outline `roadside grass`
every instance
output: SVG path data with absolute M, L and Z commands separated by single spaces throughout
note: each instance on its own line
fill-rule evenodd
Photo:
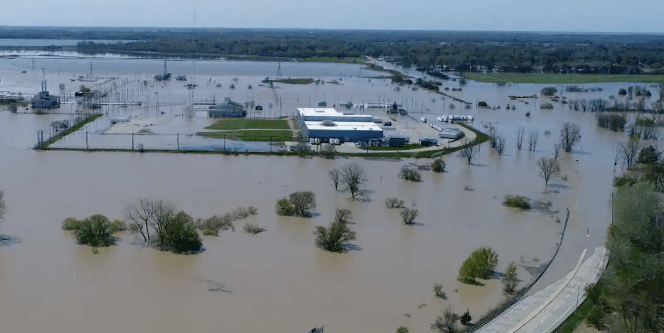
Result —
M 241 141 L 252 141 L 275 142 L 284 142 L 293 140 L 293 132 L 290 130 L 240 130 L 236 131 L 203 132 L 198 132 L 197 135 L 203 137 L 219 139 L 225 139 Z
M 422 146 L 413 144 L 406 144 L 404 148 L 392 147 L 383 147 L 375 146 L 362 148 L 363 150 L 374 151 L 401 151 L 424 148 Z
M 275 120 L 271 119 L 251 119 L 242 118 L 238 119 L 222 119 L 204 129 L 221 130 L 228 130 L 251 129 L 280 130 L 285 130 L 290 129 L 288 122 L 288 120 L 283 120 L 279 119 Z
M 477 81 L 495 83 L 501 82 L 510 83 L 522 83 L 561 84 L 588 84 L 606 82 L 617 82 L 660 83 L 664 83 L 664 75 L 624 75 L 614 74 L 610 75 L 594 74 L 559 74 L 537 73 L 463 73 L 464 78 Z

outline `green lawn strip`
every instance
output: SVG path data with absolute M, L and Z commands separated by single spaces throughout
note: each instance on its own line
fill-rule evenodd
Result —
M 260 119 L 250 119 L 243 118 L 239 119 L 223 119 L 218 121 L 214 124 L 207 127 L 204 129 L 223 130 L 250 129 L 266 129 L 270 130 L 275 129 L 289 129 L 288 120 L 284 120 Z
M 463 73 L 463 77 L 471 80 L 494 83 L 500 82 L 511 83 L 522 83 L 561 84 L 588 84 L 606 82 L 627 82 L 658 83 L 664 83 L 664 75 L 619 75 L 615 74 L 611 75 L 591 74 L 558 74 L 536 73 Z
M 208 132 L 198 132 L 197 135 L 210 138 L 235 140 L 240 141 L 253 141 L 276 142 L 293 141 L 293 132 L 290 130 L 243 130 L 241 131 L 230 131 Z
M 58 135 L 45 142 L 44 143 L 44 148 L 47 148 L 52 144 L 59 140 L 65 136 L 77 131 L 87 124 L 93 121 L 102 116 L 102 114 L 94 114 L 96 115 L 91 115 L 86 121 L 82 121 L 82 122 L 70 128 L 61 134 Z

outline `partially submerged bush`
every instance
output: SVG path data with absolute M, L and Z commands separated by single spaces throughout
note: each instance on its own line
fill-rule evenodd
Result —
M 408 166 L 403 166 L 401 170 L 400 169 L 399 178 L 407 180 L 417 182 L 421 181 L 421 175 L 419 171 L 413 168 L 407 167 Z
M 72 217 L 70 217 L 65 219 L 62 223 L 62 228 L 63 230 L 72 231 L 79 229 L 81 226 L 83 221 L 78 220 Z
M 399 208 L 403 208 L 404 206 L 404 201 L 397 198 L 387 198 L 385 202 L 387 208 L 390 209 Z
M 198 219 L 196 223 L 198 229 L 202 230 L 203 234 L 207 236 L 218 236 L 220 231 L 222 231 L 230 229 L 234 231 L 233 219 L 233 214 L 229 213 L 222 216 L 220 215 L 215 215 L 211 217 L 203 219 Z
M 432 171 L 438 173 L 445 172 L 446 165 L 442 158 L 437 158 L 432 162 L 431 167 Z
M 262 232 L 266 230 L 266 229 L 256 225 L 250 224 L 246 224 L 244 227 L 244 231 L 251 234 L 255 234 L 254 235 Z
M 544 109 L 549 110 L 554 108 L 554 106 L 550 103 L 543 103 L 542 105 L 541 103 L 540 109 Z
M 72 232 L 78 243 L 95 247 L 106 247 L 115 244 L 116 239 L 112 235 L 111 224 L 108 218 L 102 215 L 98 214 L 89 217 L 82 221 L 78 221 L 81 223 Z
M 122 220 L 114 220 L 111 224 L 111 229 L 112 233 L 120 232 L 128 230 L 127 229 L 127 224 Z
M 433 285 L 433 290 L 436 297 L 447 300 L 446 294 L 442 289 L 442 285 L 437 283 Z
M 418 210 L 409 208 L 403 208 L 400 213 L 403 222 L 407 225 L 411 225 L 415 224 L 415 220 L 419 214 Z
M 498 254 L 490 248 L 486 247 L 482 247 L 474 251 L 463 263 L 459 271 L 458 280 L 463 283 L 476 285 L 481 284 L 475 280 L 477 278 L 488 279 L 496 267 L 498 262 Z
M 519 208 L 524 209 L 529 209 L 531 208 L 527 198 L 523 196 L 520 196 L 516 195 L 514 196 L 506 196 L 504 204 L 509 207 Z
M 327 228 L 323 226 L 317 226 L 314 232 L 316 236 L 315 243 L 317 247 L 331 252 L 335 252 L 339 253 L 344 252 L 343 243 L 356 239 L 356 233 L 348 228 L 348 222 L 352 215 L 351 211 L 347 209 L 337 209 L 335 213 L 335 220 Z
M 308 191 L 298 191 L 290 194 L 288 198 L 283 198 L 278 201 L 276 209 L 278 215 L 287 216 L 311 217 L 311 212 L 309 211 L 316 207 L 315 194 Z
M 623 131 L 627 120 L 625 115 L 619 114 L 597 114 L 597 125 L 600 127 L 609 129 L 613 131 Z
M 193 218 L 184 212 L 181 211 L 176 214 L 170 214 L 169 216 L 163 217 L 166 220 L 162 227 L 163 229 L 157 236 L 156 243 L 156 247 L 162 250 L 169 251 L 176 253 L 189 253 L 198 252 L 202 246 L 201 238 L 197 232 L 195 227 Z

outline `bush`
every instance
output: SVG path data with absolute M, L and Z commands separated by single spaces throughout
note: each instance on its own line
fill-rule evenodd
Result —
M 70 217 L 65 219 L 62 223 L 62 228 L 63 230 L 72 231 L 79 229 L 81 226 L 83 221 L 77 220 L 72 217 Z
M 622 177 L 616 177 L 613 182 L 614 187 L 621 187 L 626 185 L 630 186 L 634 185 L 637 181 L 638 180 L 633 177 L 631 177 L 626 175 Z
M 599 114 L 597 117 L 597 125 L 600 127 L 610 129 L 613 131 L 623 131 L 626 123 L 626 115 L 610 114 Z
M 202 230 L 203 234 L 207 236 L 218 236 L 220 231 L 231 229 L 233 231 L 235 230 L 232 221 L 235 219 L 233 214 L 228 213 L 222 216 L 216 215 L 209 218 L 197 220 L 196 225 L 198 229 Z
M 417 182 L 421 181 L 421 175 L 419 171 L 415 169 L 407 167 L 408 166 L 403 166 L 400 171 L 399 176 L 402 179 Z
M 446 300 L 447 299 L 446 294 L 442 289 L 442 285 L 437 283 L 433 285 L 433 290 L 436 297 Z
M 541 90 L 541 94 L 545 96 L 553 96 L 557 93 L 557 89 L 553 87 L 546 87 L 542 89 Z
M 554 106 L 550 103 L 543 103 L 542 105 L 541 103 L 540 109 L 544 109 L 549 110 L 554 108 Z
M 113 233 L 125 231 L 127 230 L 127 224 L 122 220 L 114 220 L 111 224 L 111 232 Z
M 531 208 L 527 198 L 523 196 L 519 196 L 517 195 L 515 196 L 506 196 L 504 204 L 509 207 L 519 208 L 524 209 L 529 209 Z
M 256 225 L 250 224 L 246 224 L 244 227 L 244 231 L 251 234 L 255 234 L 254 235 L 262 232 L 266 230 L 265 228 L 260 227 Z
M 418 210 L 414 209 L 407 208 L 403 208 L 400 213 L 403 222 L 407 225 L 411 225 L 415 224 L 415 220 L 419 214 Z
M 387 198 L 385 202 L 387 208 L 390 209 L 399 208 L 403 208 L 404 206 L 404 201 L 397 198 Z
M 336 221 L 329 224 L 329 227 L 317 226 L 315 232 L 316 238 L 315 243 L 317 247 L 331 252 L 335 252 L 339 253 L 344 252 L 343 243 L 356 239 L 356 233 L 350 230 L 347 223 L 340 221 Z
M 316 207 L 315 194 L 308 191 L 292 192 L 288 198 L 282 198 L 277 203 L 277 215 L 290 216 L 311 217 L 311 212 L 309 211 Z
M 445 172 L 446 165 L 442 158 L 438 158 L 434 160 L 431 165 L 431 168 L 433 172 L 440 173 Z
M 485 279 L 489 278 L 496 267 L 498 262 L 498 255 L 491 248 L 483 247 L 474 251 L 463 263 L 459 271 L 458 279 L 460 282 L 468 284 L 482 285 L 474 279 L 479 278 Z
M 176 253 L 192 253 L 200 251 L 202 244 L 200 237 L 197 233 L 193 218 L 184 212 L 181 211 L 176 214 L 172 214 L 163 217 L 164 221 L 162 225 L 163 230 L 158 235 L 156 242 L 156 247 L 162 250 L 169 251 Z
M 641 149 L 639 154 L 638 161 L 639 163 L 646 164 L 656 164 L 659 160 L 662 152 L 658 152 L 656 148 L 651 145 L 648 146 Z
M 399 328 L 398 326 L 396 333 L 409 333 L 409 332 L 408 328 L 404 326 L 400 326 Z
M 78 243 L 95 247 L 106 247 L 115 244 L 116 239 L 112 235 L 111 224 L 108 218 L 102 215 L 98 214 L 89 217 L 82 221 L 80 223 L 77 228 L 72 231 Z
M 487 103 L 488 102 L 483 101 L 479 101 L 481 102 L 478 102 L 477 106 L 480 107 L 489 107 Z

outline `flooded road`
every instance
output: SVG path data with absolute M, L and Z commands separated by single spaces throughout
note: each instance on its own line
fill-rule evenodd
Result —
M 464 285 L 455 280 L 461 263 L 476 247 L 490 246 L 499 254 L 499 272 L 514 260 L 519 266 L 520 287 L 532 278 L 530 272 L 551 258 L 559 239 L 566 208 L 570 208 L 570 220 L 561 251 L 534 291 L 563 276 L 574 267 L 582 250 L 603 244 L 610 219 L 611 184 L 616 145 L 624 140 L 624 135 L 597 128 L 593 114 L 568 111 L 557 103 L 554 110 L 542 111 L 529 104 L 532 117 L 524 117 L 527 107 L 519 104 L 516 111 L 474 109 L 454 112 L 475 115 L 477 128 L 490 121 L 507 140 L 506 155 L 498 156 L 485 144 L 471 166 L 457 156 L 444 156 L 449 172 L 438 174 L 423 170 L 423 182 L 412 183 L 396 178 L 400 168 L 409 162 L 424 163 L 430 160 L 383 160 L 310 158 L 140 153 L 35 152 L 29 149 L 35 143 L 37 130 L 44 130 L 61 115 L 0 114 L 0 189 L 4 189 L 8 210 L 0 232 L 21 239 L 20 244 L 0 248 L 0 320 L 7 332 L 115 332 L 119 331 L 206 332 L 299 332 L 324 324 L 328 332 L 388 332 L 401 325 L 423 333 L 448 304 L 459 314 L 468 308 L 475 319 L 503 299 L 500 280 L 490 280 L 482 287 Z M 136 243 L 133 235 L 123 235 L 121 242 L 94 255 L 89 247 L 77 246 L 69 233 L 60 229 L 61 221 L 68 216 L 83 217 L 98 213 L 122 219 L 124 207 L 142 197 L 167 199 L 196 218 L 226 213 L 240 206 L 256 206 L 260 213 L 236 224 L 236 232 L 225 231 L 218 237 L 203 237 L 205 252 L 188 256 L 159 252 Z M 442 96 L 404 88 L 397 92 L 387 81 L 343 78 L 343 85 L 296 86 L 280 88 L 283 111 L 321 99 L 360 100 L 411 100 L 414 109 L 442 115 Z M 351 209 L 359 250 L 337 255 L 316 249 L 313 234 L 316 225 L 328 225 L 337 207 Z M 561 153 L 561 168 L 568 181 L 554 180 L 546 192 L 535 163 L 539 157 L 551 157 L 561 124 L 568 121 L 580 124 L 583 139 L 572 154 Z M 370 202 L 351 201 L 348 193 L 335 192 L 326 175 L 329 170 L 355 161 L 367 171 Z M 463 87 L 464 98 L 485 100 L 491 105 L 505 105 L 508 96 L 538 93 L 542 86 L 527 85 L 503 87 L 472 82 Z M 276 200 L 300 189 L 315 192 L 318 206 L 312 219 L 278 217 L 275 213 Z M 552 202 L 551 212 L 513 210 L 501 204 L 505 195 L 520 194 L 535 200 Z M 398 211 L 385 209 L 384 200 L 396 196 L 420 211 L 417 227 L 402 225 Z M 540 133 L 536 152 L 518 151 L 514 146 L 518 126 Z M 255 236 L 242 232 L 243 223 L 255 223 L 268 230 Z M 441 283 L 449 300 L 436 299 L 431 290 L 434 283 Z M 233 93 L 240 100 L 255 92 L 237 89 Z M 220 285 L 232 292 L 209 291 Z M 85 71 L 85 60 L 77 64 Z

